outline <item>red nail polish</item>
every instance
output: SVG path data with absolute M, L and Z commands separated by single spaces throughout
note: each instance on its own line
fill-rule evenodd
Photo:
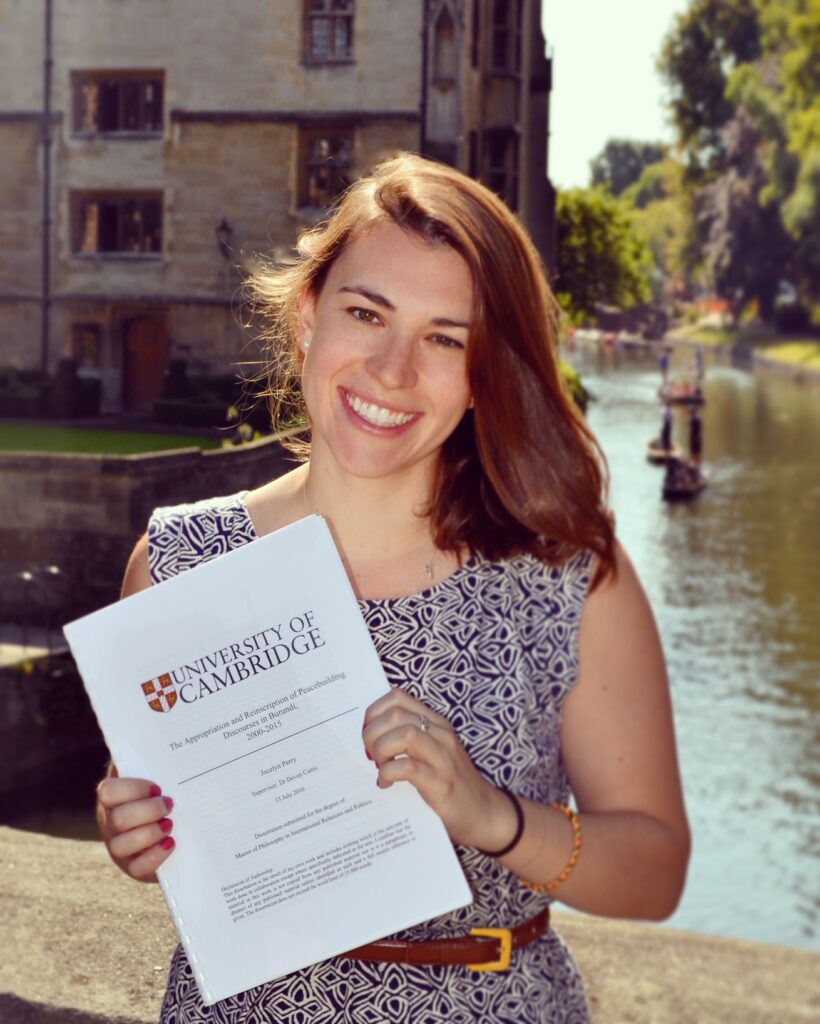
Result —
M 175 844 L 174 838 L 170 836 L 166 836 L 158 844 L 162 849 L 166 850 L 170 850 L 174 848 Z
M 161 795 L 161 788 L 156 784 L 151 784 L 149 791 L 149 797 L 155 797 Z
M 365 751 L 366 755 L 368 759 L 368 760 L 373 761 L 373 758 L 371 754 L 366 750 Z
M 174 800 L 166 795 L 163 799 L 166 809 L 170 812 L 174 806 Z
M 169 818 L 162 818 L 158 823 L 161 830 L 166 833 L 171 831 L 173 827 L 173 821 Z

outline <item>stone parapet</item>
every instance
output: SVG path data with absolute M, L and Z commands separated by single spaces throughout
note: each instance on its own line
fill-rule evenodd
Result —
M 238 446 L 205 451 L 194 448 L 127 456 L 0 452 L 0 561 L 8 584 L 0 590 L 0 619 L 12 621 L 20 614 L 22 598 L 8 581 L 22 570 L 52 564 L 60 567 L 69 592 L 53 595 L 62 602 L 63 621 L 115 600 L 127 557 L 155 507 L 175 504 L 254 488 L 280 475 L 289 465 L 289 456 L 276 436 Z
M 175 936 L 158 887 L 138 884 L 122 876 L 110 863 L 101 843 L 57 839 L 0 827 L 0 909 L 6 953 L 0 961 L 0 1024 L 148 1024 L 157 1020 Z M 679 932 L 660 926 L 601 920 L 573 914 L 555 914 L 556 925 L 573 950 L 587 980 L 594 1024 L 808 1024 L 820 1015 L 820 954 Z

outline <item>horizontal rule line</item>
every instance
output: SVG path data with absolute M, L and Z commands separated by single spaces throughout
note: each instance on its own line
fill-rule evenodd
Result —
M 181 785 L 201 777 L 221 768 L 299 735 L 307 732 L 353 712 L 357 710 L 359 706 L 355 706 L 329 718 L 277 739 L 269 743 L 217 765 L 195 775 L 180 781 L 177 785 Z

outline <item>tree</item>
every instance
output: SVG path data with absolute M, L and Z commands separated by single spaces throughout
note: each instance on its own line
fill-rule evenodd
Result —
M 690 174 L 695 178 L 714 168 L 722 152 L 722 129 L 734 113 L 734 106 L 726 96 L 727 76 L 736 65 L 758 59 L 761 48 L 761 30 L 755 0 L 693 0 L 689 8 L 677 16 L 674 27 L 665 40 L 658 66 L 669 90 L 669 104 L 681 147 L 686 155 Z
M 764 316 L 771 314 L 778 281 L 788 277 L 807 299 L 820 293 L 820 126 L 820 0 L 692 0 L 689 9 L 678 17 L 666 41 L 658 64 L 670 90 L 670 105 L 687 171 L 683 184 L 695 212 L 694 253 L 700 257 L 720 294 L 737 302 L 755 297 Z
M 726 166 L 724 172 L 704 188 L 701 194 L 700 214 L 706 233 L 704 252 L 707 270 L 718 294 L 731 299 L 736 318 L 748 301 L 754 299 L 758 302 L 761 316 L 767 320 L 772 317 L 779 281 L 790 273 L 794 247 L 782 224 L 779 208 L 773 202 L 762 206 L 759 197 L 766 184 L 766 172 L 762 159 L 759 130 L 746 110 L 740 107 L 722 132 Z
M 615 196 L 619 196 L 639 179 L 645 167 L 663 159 L 665 151 L 662 143 L 648 143 L 622 139 L 614 139 L 607 142 L 602 152 L 591 161 L 592 186 L 608 186 Z
M 738 66 L 729 77 L 726 91 L 728 99 L 746 110 L 760 133 L 762 158 L 766 179 L 760 193 L 761 204 L 779 206 L 783 226 L 794 241 L 794 277 L 805 294 L 817 296 L 820 292 L 820 186 L 820 0 L 757 0 L 762 28 L 762 54 L 760 60 Z
M 563 309 L 575 319 L 592 314 L 597 303 L 607 303 L 627 308 L 650 298 L 649 277 L 651 262 L 646 245 L 634 234 L 628 208 L 606 190 L 600 187 L 586 190 L 578 189 L 560 192 L 557 201 L 558 268 L 556 294 Z
M 671 278 L 678 286 L 690 284 L 690 266 L 698 262 L 699 254 L 693 256 L 693 242 L 695 235 L 695 221 L 691 190 L 685 188 L 685 168 L 680 161 L 672 157 L 668 158 L 644 168 L 640 178 L 621 197 L 632 209 L 633 230 L 649 247 L 657 271 L 656 282 L 662 293 Z

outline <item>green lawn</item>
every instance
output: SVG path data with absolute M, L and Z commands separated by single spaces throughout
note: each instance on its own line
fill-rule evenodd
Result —
M 705 346 L 713 346 L 734 343 L 738 338 L 738 332 L 720 328 L 702 328 L 694 326 L 679 327 L 673 331 L 669 332 L 668 337 L 672 339 L 679 338 L 684 341 L 695 342 Z
M 815 373 L 820 371 L 820 341 L 799 335 L 779 334 L 773 329 L 756 327 L 753 331 L 744 328 L 728 329 L 687 325 L 680 327 L 666 335 L 671 340 L 679 339 L 689 342 L 695 342 L 704 346 L 715 345 L 739 345 L 755 349 L 769 360 L 799 369 L 804 368 Z
M 124 455 L 191 447 L 210 449 L 220 447 L 220 439 L 179 434 L 146 433 L 112 430 L 47 426 L 38 424 L 0 423 L 0 451 L 21 451 L 63 453 Z
M 796 367 L 803 366 L 815 371 L 820 371 L 820 343 L 813 341 L 798 341 L 777 345 L 763 349 L 763 353 L 767 358 L 792 365 Z

